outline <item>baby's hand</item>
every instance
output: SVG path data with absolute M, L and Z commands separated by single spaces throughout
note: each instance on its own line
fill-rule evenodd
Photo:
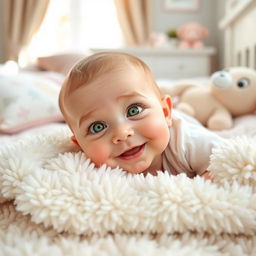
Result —
M 213 177 L 212 173 L 208 172 L 210 171 L 205 171 L 201 176 L 207 180 L 213 181 Z

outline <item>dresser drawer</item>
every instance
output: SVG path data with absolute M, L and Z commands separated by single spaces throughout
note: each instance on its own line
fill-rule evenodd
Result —
M 139 47 L 135 47 L 133 48 L 111 49 L 108 50 L 114 51 L 125 52 L 136 56 L 144 61 L 151 69 L 155 78 L 158 79 L 171 79 L 195 77 L 204 76 L 208 76 L 212 73 L 211 64 L 211 60 L 215 53 L 215 49 L 211 47 L 206 47 L 202 49 L 190 49 L 184 50 L 177 48 L 178 49 L 170 48 L 161 48 Z M 106 51 L 106 49 L 92 49 L 91 48 L 92 52 Z
M 171 57 L 167 56 L 162 56 L 150 59 L 142 58 L 149 66 L 153 73 L 156 78 L 186 78 L 196 76 L 206 76 L 210 74 L 210 59 L 205 56 L 188 56 L 190 57 L 182 56 L 175 56 Z

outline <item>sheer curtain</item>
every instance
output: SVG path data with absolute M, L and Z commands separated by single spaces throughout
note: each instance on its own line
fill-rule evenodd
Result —
M 7 60 L 18 60 L 19 54 L 22 49 L 25 45 L 29 43 L 33 35 L 37 30 L 40 26 L 42 22 L 48 6 L 49 0 L 39 0 L 41 1 L 33 0 L 3 0 L 4 31 L 4 50 L 5 54 L 4 59 Z
M 33 37 L 26 52 L 26 57 L 32 61 L 35 61 L 37 57 L 56 54 L 71 53 L 83 53 L 87 54 L 91 48 L 119 48 L 124 46 L 124 39 L 117 16 L 114 0 L 51 0 L 43 23 L 39 30 Z
M 72 29 L 73 36 L 72 37 L 76 46 L 79 42 L 81 49 L 86 46 L 89 48 L 117 48 L 123 45 L 123 38 L 122 33 L 116 12 L 114 0 L 71 0 L 71 24 L 73 28 L 79 28 L 77 29 Z
M 149 37 L 151 31 L 152 23 L 152 5 L 151 0 L 115 0 L 116 9 L 120 24 L 125 38 L 128 45 L 141 45 L 146 43 Z

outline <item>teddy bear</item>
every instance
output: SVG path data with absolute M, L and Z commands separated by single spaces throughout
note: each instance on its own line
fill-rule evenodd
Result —
M 202 41 L 202 39 L 208 36 L 208 30 L 200 24 L 195 22 L 191 23 L 188 23 L 184 25 L 177 29 L 177 35 L 180 40 L 179 45 L 179 47 L 184 49 L 191 48 L 202 48 L 204 45 Z
M 198 120 L 205 126 L 213 130 L 219 130 L 232 128 L 233 122 L 232 118 L 256 112 L 256 70 L 245 67 L 231 67 L 231 68 L 216 72 L 212 74 L 209 85 L 202 85 L 191 83 L 180 83 L 168 88 L 168 93 L 172 96 L 178 96 L 178 101 L 175 107 L 176 108 L 194 117 Z

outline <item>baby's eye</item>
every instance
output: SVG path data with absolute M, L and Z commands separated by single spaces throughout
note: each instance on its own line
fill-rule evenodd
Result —
M 142 110 L 143 110 L 141 106 L 137 105 L 133 105 L 129 107 L 127 111 L 127 117 L 130 117 L 135 116 L 142 112 Z
M 105 123 L 98 121 L 90 125 L 89 129 L 90 133 L 94 134 L 98 133 L 102 131 L 107 127 Z

